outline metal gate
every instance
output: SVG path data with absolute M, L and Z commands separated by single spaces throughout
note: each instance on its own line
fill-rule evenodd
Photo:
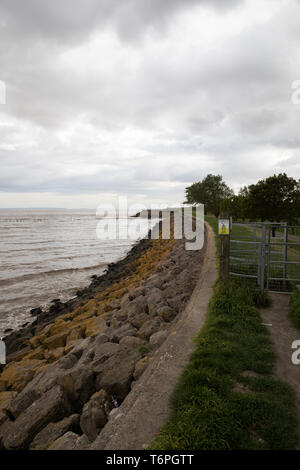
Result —
M 290 292 L 296 284 L 300 284 L 300 226 L 292 226 L 285 223 L 257 223 L 233 223 L 231 232 L 230 243 L 230 275 L 243 278 L 247 278 L 258 284 L 261 288 L 276 292 Z

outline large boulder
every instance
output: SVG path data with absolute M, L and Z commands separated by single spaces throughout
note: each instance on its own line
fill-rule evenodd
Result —
M 92 361 L 93 367 L 97 372 L 99 365 L 102 370 L 102 368 L 103 364 L 111 357 L 118 353 L 120 350 L 120 346 L 118 343 L 110 342 L 105 342 L 105 343 L 98 345 L 96 344 L 93 351 L 94 356 Z
M 167 338 L 168 332 L 167 330 L 163 330 L 159 331 L 155 332 L 157 333 L 152 334 L 149 340 L 150 347 L 154 349 L 160 346 L 165 340 Z
M 147 286 L 147 290 L 151 290 L 150 291 L 154 288 L 160 288 L 162 284 L 162 275 L 159 273 L 155 273 L 148 278 L 146 284 Z
M 138 330 L 131 325 L 127 323 L 125 323 L 125 324 L 116 329 L 112 331 L 112 341 L 115 343 L 119 343 L 122 338 L 135 335 L 137 331 Z
M 87 402 L 89 398 L 95 391 L 95 378 L 94 373 L 92 368 L 82 365 L 74 368 L 67 371 L 62 375 L 58 379 L 58 383 L 67 394 L 69 401 L 73 404 L 76 411 L 79 411 L 82 405 Z
M 0 392 L 0 426 L 6 421 L 9 419 L 9 416 L 11 404 L 14 399 L 17 395 L 17 392 L 10 391 L 6 391 L 4 392 Z
M 157 288 L 153 288 L 150 292 L 150 293 L 147 297 L 147 299 L 148 311 L 151 316 L 155 316 L 157 313 L 157 309 L 165 303 L 165 302 L 162 291 L 161 290 Z
M 28 446 L 39 432 L 50 422 L 55 422 L 70 414 L 71 409 L 65 393 L 63 391 L 60 386 L 56 386 L 47 392 L 39 399 L 31 404 L 24 412 L 19 415 L 15 421 L 4 422 L 0 430 L 0 435 L 2 438 L 4 448 L 8 450 L 18 450 L 27 449 Z
M 67 417 L 62 420 L 55 423 L 50 423 L 43 429 L 38 433 L 31 444 L 29 448 L 31 450 L 45 450 L 55 441 L 69 431 L 75 432 L 79 431 L 79 414 L 74 414 L 68 417 Z
M 118 353 L 112 356 L 98 368 L 97 384 L 96 382 L 97 389 L 104 389 L 110 396 L 114 396 L 118 401 L 122 401 L 130 390 L 130 385 L 133 379 L 133 373 L 136 361 L 140 358 L 138 351 L 125 349 L 121 349 Z
M 106 322 L 105 320 L 99 317 L 94 317 L 92 318 L 87 320 L 86 323 L 86 328 L 85 332 L 86 336 L 94 336 L 105 331 L 107 327 Z
M 176 297 L 177 292 L 176 288 L 173 285 L 169 284 L 168 284 L 163 291 L 163 297 L 168 300 L 169 299 L 174 297 L 175 295 Z
M 17 392 L 11 391 L 6 391 L 4 392 L 0 392 L 0 410 L 6 409 L 6 410 L 10 409 L 11 404 L 13 400 L 18 394 Z
M 26 386 L 26 384 L 32 380 L 39 369 L 44 365 L 45 365 L 45 361 L 38 360 L 34 359 L 25 359 L 18 362 L 12 362 L 6 365 L 1 375 L 1 379 L 7 390 L 20 391 Z
M 167 302 L 170 307 L 174 309 L 177 313 L 183 311 L 187 301 L 189 298 L 191 296 L 185 293 L 184 294 L 180 293 L 182 294 L 178 294 L 171 298 L 167 299 Z
M 69 400 L 76 405 L 76 409 L 80 410 L 82 405 L 86 402 L 95 391 L 95 383 L 94 370 L 99 362 L 101 364 L 120 349 L 119 345 L 107 341 L 107 337 L 100 335 L 96 339 L 88 338 L 79 341 L 74 347 L 70 353 L 63 357 L 56 363 L 48 366 L 30 382 L 26 386 L 13 401 L 11 407 L 13 416 L 16 418 L 35 401 L 39 399 L 43 394 L 58 384 L 64 389 L 67 394 Z
M 128 320 L 133 327 L 137 328 L 141 328 L 144 324 L 146 322 L 149 320 L 149 316 L 145 313 L 139 313 L 133 312 L 128 316 Z
M 49 350 L 56 349 L 60 347 L 64 347 L 66 344 L 67 333 L 59 333 L 57 334 L 49 337 L 45 339 L 43 343 Z
M 144 323 L 144 324 L 140 330 L 139 329 L 138 336 L 141 338 L 147 340 L 156 332 L 160 329 L 160 322 L 159 318 L 153 318 L 155 319 L 151 319 Z
M 146 357 L 141 358 L 136 364 L 133 375 L 135 380 L 137 380 L 142 374 L 146 368 L 150 361 L 150 357 L 148 356 L 144 356 Z
M 162 306 L 157 309 L 157 314 L 161 317 L 163 321 L 168 322 L 172 321 L 175 317 L 177 313 L 174 309 L 167 305 Z
M 139 348 L 143 343 L 143 341 L 139 338 L 135 336 L 125 336 L 120 340 L 120 344 L 122 348 L 135 349 Z
M 88 440 L 87 436 L 83 435 L 81 436 L 71 431 L 70 431 L 65 434 L 56 440 L 48 449 L 49 450 L 82 450 L 87 448 L 90 444 L 89 440 Z
M 126 309 L 126 310 L 129 316 L 132 313 L 142 313 L 146 312 L 147 308 L 147 301 L 145 297 L 141 295 L 142 296 L 137 297 L 133 300 L 130 303 Z
M 84 405 L 80 419 L 80 426 L 82 431 L 88 438 L 91 441 L 95 440 L 98 434 L 107 422 L 107 418 L 109 414 L 110 410 L 110 396 L 103 390 L 101 390 L 92 395 L 92 396 L 88 402 Z

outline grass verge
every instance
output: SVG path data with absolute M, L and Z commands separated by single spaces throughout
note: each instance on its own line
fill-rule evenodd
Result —
M 256 293 L 256 289 L 242 282 L 234 280 L 227 283 L 217 282 L 210 304 L 206 323 L 196 339 L 196 349 L 173 394 L 171 402 L 172 414 L 168 422 L 151 444 L 151 449 L 201 449 L 205 450 L 228 449 L 294 449 L 298 440 L 294 393 L 288 385 L 273 377 L 274 355 L 268 332 L 262 323 L 260 315 L 256 307 L 260 298 Z
M 290 317 L 293 323 L 296 328 L 300 329 L 300 290 L 297 288 L 292 292 L 290 300 L 290 310 L 289 308 L 290 313 Z
M 217 281 L 204 327 L 195 339 L 196 349 L 172 396 L 171 403 L 172 412 L 169 420 L 151 444 L 150 449 L 161 450 L 175 450 L 274 449 L 294 449 L 298 442 L 297 423 L 294 393 L 290 386 L 273 377 L 275 357 L 268 332 L 256 307 L 268 306 L 268 298 L 253 285 L 242 281 L 233 279 L 226 283 Z M 217 231 L 217 219 L 212 216 L 205 216 L 206 221 Z

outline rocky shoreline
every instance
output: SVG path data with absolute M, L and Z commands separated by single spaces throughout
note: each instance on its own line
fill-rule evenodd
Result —
M 6 344 L 6 350 L 9 361 L 14 359 L 14 353 L 21 351 L 29 338 L 35 335 L 43 328 L 54 321 L 59 316 L 68 313 L 76 309 L 95 296 L 98 292 L 107 288 L 114 283 L 119 281 L 132 270 L 132 264 L 149 248 L 151 241 L 149 232 L 147 237 L 136 242 L 124 258 L 114 263 L 109 264 L 104 274 L 98 276 L 92 275 L 90 285 L 76 292 L 76 296 L 65 302 L 61 302 L 60 299 L 53 299 L 49 308 L 45 310 L 39 307 L 31 310 L 31 314 L 36 317 L 33 322 L 24 324 L 22 327 L 12 332 L 8 332 L 4 339 Z
M 39 312 L 35 321 L 21 330 L 10 334 L 6 339 L 9 363 L 3 368 L 0 378 L 0 448 L 9 450 L 22 449 L 77 449 L 84 448 L 94 441 L 114 411 L 114 406 L 121 403 L 149 364 L 155 351 L 167 337 L 178 316 L 184 309 L 192 293 L 202 266 L 205 247 L 199 251 L 185 251 L 185 240 L 159 240 L 143 239 L 135 245 L 124 259 L 109 266 L 106 273 L 99 277 L 94 277 L 90 286 L 78 293 L 77 298 L 63 304 L 56 300 L 47 312 Z

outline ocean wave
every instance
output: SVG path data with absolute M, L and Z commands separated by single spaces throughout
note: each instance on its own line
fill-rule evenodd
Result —
M 99 268 L 107 266 L 108 262 L 95 265 L 77 268 L 65 268 L 53 270 L 34 273 L 25 274 L 21 276 L 12 277 L 0 280 L 0 286 L 6 286 L 19 283 L 36 278 L 40 277 L 49 276 L 56 276 L 60 274 L 66 273 L 79 272 L 85 272 L 90 270 L 94 270 Z

